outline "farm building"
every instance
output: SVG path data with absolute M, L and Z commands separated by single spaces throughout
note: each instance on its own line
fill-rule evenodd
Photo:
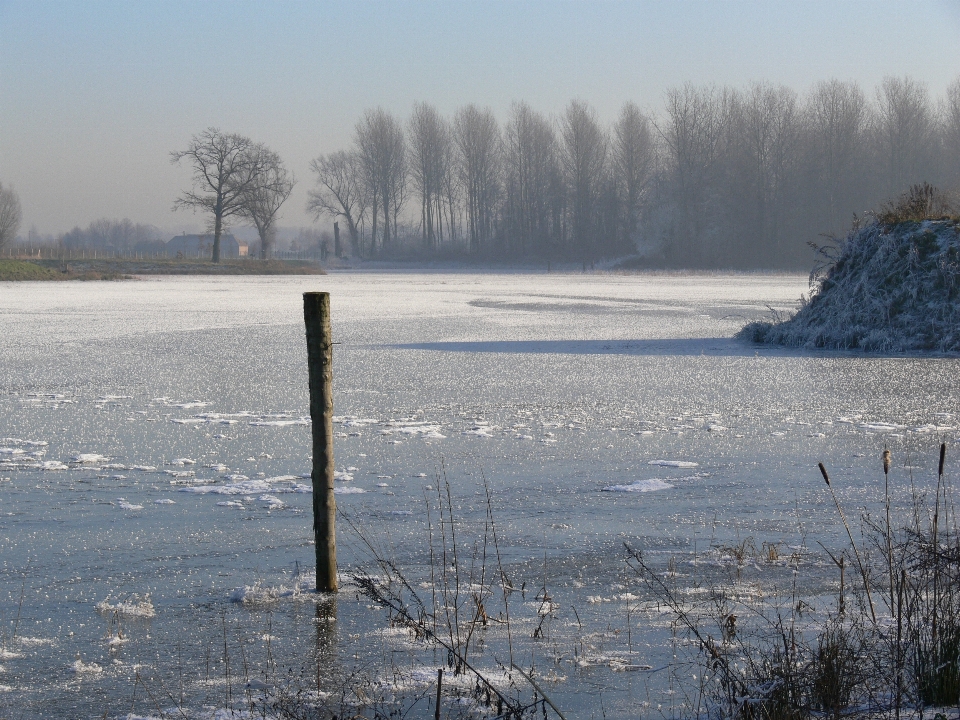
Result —
M 185 234 L 173 237 L 166 245 L 167 256 L 174 257 L 192 258 L 212 256 L 214 237 L 212 233 L 199 235 L 195 234 Z M 248 244 L 237 240 L 231 233 L 222 233 L 220 241 L 220 254 L 222 258 L 231 258 L 246 257 L 248 253 Z

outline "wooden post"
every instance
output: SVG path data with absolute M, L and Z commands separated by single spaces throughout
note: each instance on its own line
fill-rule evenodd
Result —
M 312 422 L 313 456 L 312 479 L 317 591 L 334 592 L 338 591 L 335 532 L 336 503 L 333 490 L 334 484 L 332 366 L 332 348 L 329 292 L 309 292 L 303 294 L 308 357 L 310 412 Z

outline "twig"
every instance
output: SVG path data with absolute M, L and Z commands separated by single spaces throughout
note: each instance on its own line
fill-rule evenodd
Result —
M 565 716 L 556 705 L 542 689 L 534 679 L 519 667 L 515 665 L 510 666 L 519 672 L 534 688 L 543 698 L 546 703 L 553 709 L 562 720 L 566 720 Z

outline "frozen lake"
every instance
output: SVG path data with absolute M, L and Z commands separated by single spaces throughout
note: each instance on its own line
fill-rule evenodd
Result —
M 385 272 L 306 277 L 152 278 L 124 283 L 0 283 L 0 620 L 0 715 L 16 717 L 213 717 L 219 708 L 242 708 L 259 690 L 255 680 L 314 689 L 342 673 L 362 675 L 397 708 L 428 689 L 446 655 L 425 653 L 348 583 L 338 601 L 336 622 L 317 617 L 311 593 L 284 594 L 313 563 L 307 387 L 301 293 L 317 289 L 331 292 L 333 317 L 338 504 L 366 540 L 341 522 L 338 553 L 341 572 L 374 567 L 371 546 L 425 586 L 430 574 L 430 538 L 449 482 L 453 518 L 475 573 L 488 532 L 487 484 L 503 568 L 517 589 L 509 601 L 517 638 L 509 640 L 518 665 L 539 667 L 561 705 L 587 718 L 599 696 L 611 718 L 637 714 L 642 703 L 667 703 L 654 674 L 617 672 L 617 663 L 657 669 L 670 654 L 654 612 L 640 613 L 641 593 L 623 563 L 625 541 L 662 565 L 683 563 L 692 586 L 700 560 L 729 583 L 785 581 L 794 572 L 782 563 L 728 570 L 722 549 L 744 543 L 805 555 L 803 578 L 816 595 L 827 583 L 817 544 L 843 544 L 816 463 L 826 463 L 852 518 L 882 498 L 879 455 L 886 444 L 894 452 L 897 506 L 904 507 L 910 475 L 921 485 L 935 479 L 938 444 L 957 439 L 960 360 L 802 353 L 749 347 L 729 338 L 746 322 L 796 305 L 807 278 L 781 275 L 552 275 Z M 476 662 L 494 672 L 507 660 L 503 631 L 494 627 Z M 502 593 L 488 601 L 487 613 L 504 611 Z M 433 717 L 425 699 L 411 713 Z M 956 473 L 957 455 L 950 451 L 947 473 Z

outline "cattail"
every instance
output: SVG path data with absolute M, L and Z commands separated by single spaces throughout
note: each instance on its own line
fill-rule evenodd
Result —
M 830 480 L 826 468 L 821 461 L 818 465 L 821 473 L 825 481 L 828 486 L 830 485 Z
M 882 456 L 884 474 L 887 475 L 889 471 L 891 460 L 891 454 L 889 449 L 884 449 Z

